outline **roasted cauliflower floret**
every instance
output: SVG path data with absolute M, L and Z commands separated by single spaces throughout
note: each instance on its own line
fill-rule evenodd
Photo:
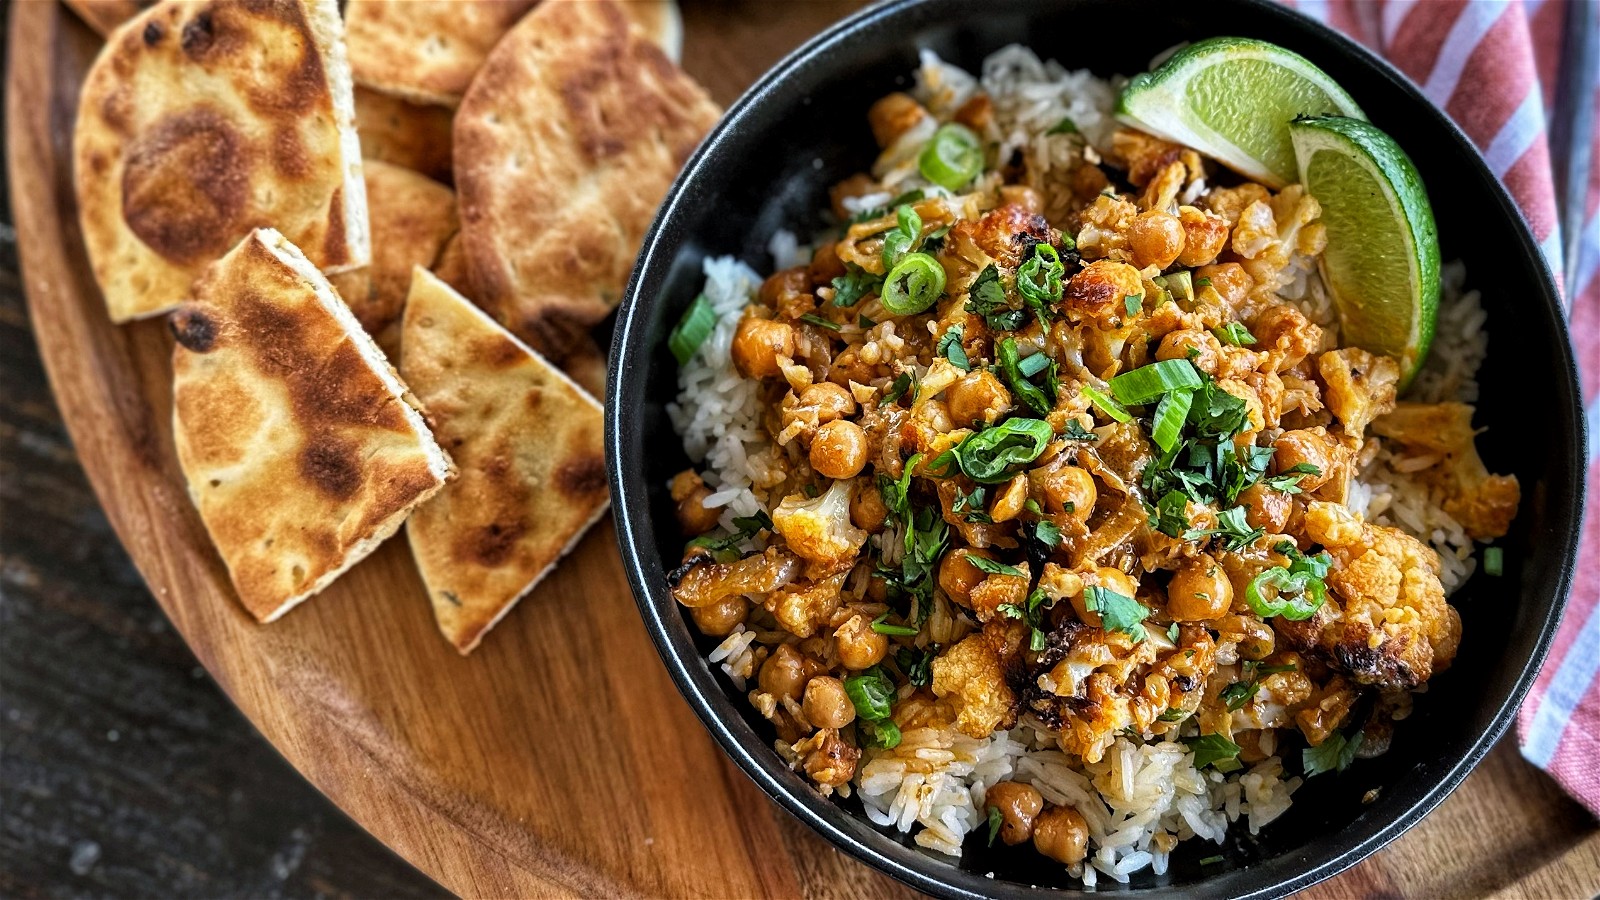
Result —
M 793 581 L 801 573 L 802 563 L 791 554 L 778 547 L 769 547 L 764 553 L 752 555 L 731 563 L 715 563 L 710 556 L 703 553 L 693 556 L 667 576 L 668 585 L 677 601 L 685 606 L 693 608 L 705 607 L 735 595 L 766 593 L 775 590 Z
M 1320 204 L 1299 185 L 1291 185 L 1273 197 L 1254 201 L 1240 211 L 1234 230 L 1231 247 L 1258 286 L 1276 289 L 1294 281 L 1296 256 L 1307 259 L 1321 253 L 1326 246 L 1326 230 L 1317 220 L 1321 213 Z
M 811 637 L 818 627 L 828 622 L 839 608 L 841 602 L 840 591 L 849 572 L 847 570 L 814 582 L 807 582 L 787 587 L 774 592 L 768 596 L 766 605 L 783 628 L 801 638 Z
M 783 537 L 789 549 L 811 563 L 831 569 L 851 564 L 867 538 L 867 533 L 853 525 L 850 518 L 850 483 L 847 479 L 834 482 L 827 492 L 813 499 L 797 494 L 786 497 L 772 513 L 774 530 Z
M 975 738 L 986 738 L 998 727 L 1015 719 L 1015 696 L 1006 681 L 1001 652 L 993 633 L 970 634 L 932 661 L 932 690 L 936 696 L 954 701 L 958 708 L 956 726 L 963 733 Z
M 1438 556 L 1432 549 L 1397 529 L 1366 524 L 1353 517 L 1343 505 L 1316 501 L 1309 503 L 1304 526 L 1308 537 L 1328 550 L 1335 563 L 1326 580 L 1331 593 L 1328 604 L 1339 603 L 1339 615 L 1332 617 L 1318 635 L 1317 646 L 1357 683 L 1388 689 L 1412 690 L 1453 660 L 1460 637 L 1460 617 L 1445 601 Z
M 1325 386 L 1324 403 L 1343 424 L 1347 434 L 1361 436 L 1370 421 L 1393 410 L 1400 371 L 1397 361 L 1385 356 L 1377 356 L 1359 348 L 1350 347 L 1323 353 L 1317 360 L 1318 371 Z
M 1449 402 L 1435 404 L 1399 403 L 1392 412 L 1372 422 L 1373 433 L 1419 450 L 1439 454 L 1440 460 L 1429 472 L 1447 491 L 1444 509 L 1458 521 L 1472 538 L 1479 541 L 1493 540 L 1505 534 L 1520 502 L 1520 486 L 1515 476 L 1491 475 L 1477 452 L 1471 422 L 1474 408 L 1467 404 Z

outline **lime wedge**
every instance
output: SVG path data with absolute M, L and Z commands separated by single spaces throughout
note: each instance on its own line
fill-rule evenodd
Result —
M 1340 314 L 1345 343 L 1396 358 L 1401 363 L 1402 389 L 1422 364 L 1434 334 L 1439 296 L 1440 255 L 1434 218 L 1423 183 L 1412 161 L 1388 135 L 1366 122 L 1337 116 L 1296 119 L 1289 128 L 1303 186 L 1322 205 L 1321 221 L 1327 229 L 1327 247 L 1320 261 L 1323 279 Z
M 1297 116 L 1331 114 L 1366 119 L 1359 107 L 1331 78 L 1306 59 L 1277 45 L 1253 39 L 1222 37 L 1203 40 L 1179 51 L 1154 71 L 1135 76 L 1121 94 L 1117 111 L 1119 118 L 1152 134 L 1186 145 L 1251 178 L 1276 189 L 1296 180 L 1298 169 L 1286 126 Z

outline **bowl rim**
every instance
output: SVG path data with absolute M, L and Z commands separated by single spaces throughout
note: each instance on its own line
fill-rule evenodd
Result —
M 662 568 L 652 540 L 641 546 L 640 534 L 649 533 L 648 488 L 629 445 L 638 437 L 644 392 L 635 382 L 644 376 L 650 348 L 633 348 L 646 338 L 646 309 L 654 302 L 681 246 L 681 236 L 672 236 L 681 209 L 696 202 L 688 188 L 708 175 L 704 168 L 716 149 L 745 127 L 745 119 L 791 78 L 812 66 L 853 32 L 906 14 L 930 0 L 885 0 L 852 13 L 801 44 L 764 73 L 729 108 L 680 170 L 644 239 L 619 308 L 608 361 L 611 373 L 605 400 L 605 447 L 617 541 L 634 599 L 655 647 L 677 688 L 722 750 L 779 806 L 849 855 L 920 891 L 943 897 L 1031 896 L 1061 890 L 992 879 L 911 848 L 882 833 L 855 814 L 838 807 L 796 776 L 763 741 L 748 741 L 732 730 L 745 722 L 689 639 L 687 650 L 675 644 L 663 610 L 679 615 L 676 604 L 650 576 Z M 1505 733 L 1545 661 L 1570 593 L 1587 489 L 1584 450 L 1587 430 L 1565 306 L 1544 254 L 1519 208 L 1466 134 L 1391 63 L 1326 24 L 1271 0 L 1235 0 L 1247 13 L 1287 16 L 1321 33 L 1335 52 L 1359 57 L 1382 74 L 1389 87 L 1423 108 L 1445 138 L 1470 151 L 1469 163 L 1492 188 L 1500 216 L 1510 218 L 1524 254 L 1535 259 L 1540 298 L 1557 325 L 1560 347 L 1558 363 L 1574 429 L 1567 435 L 1569 458 L 1576 461 L 1575 488 L 1564 524 L 1565 545 L 1554 596 L 1549 599 L 1533 650 L 1488 726 L 1420 799 L 1383 824 L 1362 829 L 1366 836 L 1350 845 L 1315 855 L 1312 867 L 1232 896 L 1265 898 L 1300 891 L 1347 870 L 1399 837 L 1444 801 Z M 1184 891 L 1204 895 L 1211 880 L 1185 885 Z

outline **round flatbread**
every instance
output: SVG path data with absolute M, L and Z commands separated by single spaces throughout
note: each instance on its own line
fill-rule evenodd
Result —
M 135 18 L 114 33 L 91 68 L 82 91 L 74 137 L 74 163 L 79 214 L 89 258 L 113 319 L 118 322 L 164 312 L 186 297 L 195 277 L 256 227 L 279 229 L 326 273 L 366 265 L 369 255 L 365 202 L 348 67 L 343 57 L 342 28 L 334 0 L 266 0 L 249 4 L 212 0 L 168 0 Z
M 606 510 L 609 499 L 603 447 L 604 424 L 600 406 L 577 385 L 438 278 L 418 268 L 411 287 L 402 327 L 401 374 L 426 409 L 437 437 L 459 466 L 460 477 L 414 513 L 407 526 L 408 540 L 429 593 L 441 633 L 463 654 L 470 652 L 519 599 L 528 593 Z
M 365 330 L 385 344 L 382 335 L 399 320 L 411 282 L 412 268 L 432 265 L 448 239 L 456 233 L 458 227 L 453 190 L 411 170 L 368 159 L 364 168 L 372 242 L 372 261 L 368 267 L 334 276 L 330 278 Z
M 720 114 L 705 92 L 632 25 L 616 3 L 548 0 L 525 17 L 494 49 L 459 108 L 455 124 L 455 164 L 463 247 L 473 299 L 536 349 L 558 360 L 588 328 L 606 316 L 619 301 L 643 235 L 678 170 Z
M 357 83 L 413 102 L 457 106 L 491 49 L 539 0 L 347 0 L 345 11 L 351 62 Z M 620 6 L 675 61 L 682 43 L 682 20 L 674 0 L 628 0 Z
M 263 229 L 253 232 L 195 283 L 194 299 L 173 315 L 174 440 L 190 494 L 247 610 L 261 622 L 271 621 L 323 588 L 391 535 L 415 506 L 435 493 L 454 471 L 395 372 L 315 266 L 277 231 Z
M 358 85 L 353 90 L 357 129 L 363 157 L 411 169 L 445 185 L 453 184 L 452 147 L 452 110 L 440 106 L 414 103 Z

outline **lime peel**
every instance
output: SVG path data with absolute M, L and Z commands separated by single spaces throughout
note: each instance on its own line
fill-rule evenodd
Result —
M 1403 390 L 1424 362 L 1435 331 L 1439 293 L 1440 254 L 1436 226 L 1423 182 L 1410 158 L 1389 136 L 1368 122 L 1337 116 L 1298 118 L 1289 126 L 1302 184 L 1323 208 L 1321 218 L 1329 240 L 1320 262 L 1322 277 L 1337 308 L 1345 341 L 1372 352 L 1393 356 L 1400 362 Z

